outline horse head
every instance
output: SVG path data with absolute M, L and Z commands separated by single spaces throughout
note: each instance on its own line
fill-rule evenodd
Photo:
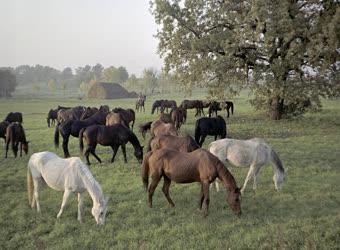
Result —
M 235 188 L 234 190 L 230 190 L 227 197 L 227 201 L 231 208 L 236 214 L 240 216 L 241 214 L 241 208 L 240 199 L 241 193 L 239 188 Z
M 134 154 L 139 163 L 142 163 L 143 157 L 143 146 L 139 146 L 141 147 L 135 147 L 135 149 Z
M 93 216 L 95 219 L 97 224 L 100 225 L 104 225 L 105 223 L 106 214 L 107 210 L 107 204 L 109 199 L 107 196 L 105 199 L 98 203 L 94 203 L 94 204 L 91 211 Z
M 22 143 L 22 147 L 26 155 L 28 154 L 28 147 L 29 141 L 24 142 Z

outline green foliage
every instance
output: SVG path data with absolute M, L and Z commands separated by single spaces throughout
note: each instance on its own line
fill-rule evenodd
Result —
M 72 195 L 60 219 L 56 218 L 62 199 L 62 193 L 51 189 L 43 185 L 39 196 L 42 213 L 38 214 L 28 206 L 26 186 L 27 163 L 31 153 L 48 150 L 62 156 L 62 148 L 55 149 L 53 143 L 54 128 L 48 128 L 46 122 L 46 114 L 50 108 L 54 108 L 61 103 L 67 106 L 83 105 L 92 107 L 107 104 L 111 108 L 119 106 L 129 109 L 135 105 L 132 99 L 108 100 L 87 100 L 52 98 L 40 99 L 24 98 L 0 99 L 0 116 L 5 117 L 10 106 L 23 113 L 26 135 L 30 143 L 29 156 L 15 158 L 10 151 L 8 159 L 2 158 L 0 164 L 0 249 L 7 249 L 258 249 L 337 249 L 340 244 L 340 216 L 339 155 L 337 150 L 340 146 L 339 122 L 340 118 L 340 100 L 323 101 L 323 111 L 290 120 L 272 121 L 264 118 L 263 114 L 252 110 L 249 105 L 246 93 L 241 93 L 240 97 L 233 99 L 236 113 L 227 120 L 229 137 L 244 139 L 255 137 L 263 137 L 279 154 L 288 173 L 281 193 L 274 191 L 272 180 L 273 171 L 270 166 L 265 166 L 261 171 L 258 182 L 258 188 L 255 193 L 249 185 L 241 201 L 243 213 L 239 218 L 232 213 L 225 200 L 225 193 L 210 190 L 210 208 L 208 217 L 204 219 L 198 208 L 200 186 L 196 184 L 172 184 L 170 194 L 176 204 L 175 208 L 169 208 L 162 192 L 162 181 L 157 187 L 154 197 L 154 206 L 151 210 L 147 205 L 147 194 L 143 189 L 140 174 L 140 166 L 134 156 L 132 146 L 127 144 L 128 164 L 124 164 L 122 153 L 119 149 L 114 164 L 110 163 L 112 152 L 111 148 L 98 145 L 96 150 L 104 163 L 98 164 L 92 156 L 90 170 L 104 191 L 110 198 L 105 226 L 97 226 L 91 214 L 92 203 L 88 195 L 85 200 L 84 223 L 77 223 L 77 197 Z M 148 97 L 146 103 L 146 112 L 137 114 L 135 128 L 141 123 L 156 119 L 157 115 L 150 115 L 151 105 L 155 99 L 174 99 L 179 103 L 183 98 L 182 94 Z M 188 121 L 180 130 L 181 135 L 193 134 L 195 119 L 193 109 L 188 114 Z M 248 169 L 229 167 L 238 184 L 243 183 Z M 79 156 L 79 138 L 70 137 L 70 152 L 72 156 Z M 146 145 L 148 138 L 144 141 L 140 134 L 134 129 L 142 145 Z M 206 93 L 193 92 L 196 98 L 204 98 Z M 207 137 L 204 148 L 212 141 L 213 137 Z
M 181 83 L 189 90 L 194 86 L 205 86 L 211 89 L 210 94 L 221 97 L 226 93 L 231 96 L 237 94 L 244 86 L 249 86 L 254 94 L 254 99 L 252 103 L 256 108 L 267 110 L 272 119 L 281 119 L 283 114 L 297 114 L 308 110 L 299 108 L 306 102 L 310 102 L 311 107 L 317 107 L 320 103 L 320 97 L 328 97 L 333 95 L 339 87 L 339 83 L 334 76 L 339 69 L 335 64 L 339 59 L 339 40 L 340 10 L 338 1 L 329 0 L 325 1 L 274 1 L 270 0 L 242 1 L 227 0 L 223 1 L 207 0 L 190 0 L 178 1 L 156 0 L 151 2 L 151 9 L 157 23 L 162 28 L 158 30 L 159 51 L 165 62 L 165 71 L 170 72 L 174 71 Z
M 56 83 L 54 79 L 50 79 L 47 84 L 48 88 L 50 92 L 54 92 L 56 89 Z
M 129 75 L 125 67 L 120 66 L 119 68 L 115 68 L 114 66 L 110 66 L 110 67 L 105 69 L 103 73 L 104 77 L 104 80 L 108 82 L 122 83 L 126 81 L 129 77 Z
M 0 97 L 7 97 L 11 96 L 11 93 L 14 92 L 17 85 L 16 77 L 10 70 L 6 69 L 0 69 Z

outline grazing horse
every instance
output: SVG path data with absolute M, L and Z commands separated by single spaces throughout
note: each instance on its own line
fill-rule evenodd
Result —
M 69 120 L 63 123 L 56 126 L 54 137 L 54 143 L 57 148 L 59 145 L 59 133 L 62 135 L 63 139 L 63 145 L 62 143 L 65 158 L 69 157 L 71 155 L 70 154 L 68 150 L 68 143 L 70 135 L 74 137 L 78 137 L 81 129 L 96 124 L 100 125 L 104 125 L 106 121 L 107 112 L 98 111 L 97 113 L 90 117 L 84 120 Z
M 0 122 L 0 138 L 3 138 L 6 142 L 6 130 L 8 126 L 10 123 L 6 121 L 2 121 L 4 122 Z
M 48 186 L 58 191 L 64 191 L 63 199 L 59 213 L 57 214 L 57 218 L 60 217 L 72 192 L 78 194 L 78 221 L 82 222 L 83 205 L 84 203 L 85 191 L 87 191 L 92 199 L 93 205 L 91 212 L 97 223 L 102 225 L 105 224 L 105 220 L 107 209 L 108 198 L 104 198 L 104 197 L 101 187 L 96 180 L 95 180 L 87 166 L 81 161 L 79 157 L 74 157 L 67 159 L 63 159 L 51 152 L 39 152 L 32 155 L 28 163 L 27 178 L 27 184 L 29 204 L 32 208 L 37 207 L 37 210 L 40 214 L 39 191 L 42 179 L 48 184 Z
M 144 113 L 145 111 L 145 105 L 146 95 L 139 95 L 138 99 L 136 100 L 136 104 L 135 108 L 136 112 L 140 112 L 139 111 L 141 112 L 143 108 Z
M 248 181 L 253 177 L 253 189 L 255 190 L 257 186 L 257 176 L 260 170 L 263 166 L 269 162 L 273 165 L 273 168 L 275 172 L 273 179 L 275 185 L 275 189 L 279 191 L 281 188 L 284 180 L 285 172 L 281 161 L 277 154 L 263 139 L 258 138 L 254 138 L 249 140 L 223 139 L 212 142 L 209 146 L 209 151 L 217 157 L 223 162 L 225 161 L 235 166 L 240 167 L 250 167 L 248 173 L 241 191 L 243 193 L 246 187 Z M 216 181 L 216 188 L 218 191 L 218 184 Z
M 56 109 L 50 109 L 47 115 L 47 123 L 49 128 L 52 122 L 53 126 L 55 124 L 55 120 L 57 120 L 57 116 L 58 110 Z
M 162 104 L 162 102 L 165 100 L 156 100 L 152 105 L 151 114 L 154 114 L 155 109 L 156 110 L 158 114 L 158 108 L 161 108 Z
M 23 118 L 22 113 L 18 112 L 12 112 L 8 113 L 5 119 L 3 120 L 11 123 L 13 122 L 17 122 L 21 123 L 23 122 Z
M 202 149 L 198 149 L 190 153 L 179 152 L 171 149 L 159 149 L 161 150 L 152 151 L 146 154 L 143 160 L 141 173 L 144 186 L 148 191 L 148 203 L 149 207 L 152 207 L 152 196 L 160 180 L 163 176 L 164 182 L 162 190 L 166 197 L 168 202 L 172 207 L 175 206 L 169 195 L 169 190 L 171 181 L 175 181 L 177 183 L 185 183 L 200 182 L 201 184 L 200 209 L 203 209 L 204 216 L 208 216 L 209 200 L 209 185 L 218 177 L 223 183 L 225 188 L 229 190 L 227 201 L 233 211 L 239 215 L 241 214 L 240 197 L 240 191 L 234 178 L 219 159 L 206 150 Z M 149 173 L 152 179 L 150 186 L 149 184 Z
M 224 109 L 227 110 L 227 116 L 229 119 L 229 113 L 230 115 L 229 111 L 231 108 L 231 114 L 233 114 L 234 110 L 234 106 L 233 102 L 229 101 L 225 101 L 224 104 Z
M 157 136 L 151 139 L 149 143 L 150 147 L 152 151 L 163 148 L 169 148 L 182 152 L 191 152 L 199 148 L 199 146 L 196 142 L 191 136 L 187 136 L 181 137 L 170 135 L 160 135 L 162 136 Z
M 215 111 L 215 116 L 217 116 L 217 112 L 222 110 L 221 106 L 220 108 L 220 103 L 216 101 L 212 101 L 209 106 L 208 113 L 210 118 L 211 116 Z
M 151 129 L 151 127 L 152 121 L 150 121 L 139 125 L 139 131 L 142 135 L 145 140 L 145 135 L 147 131 Z
M 201 116 L 203 114 L 204 116 L 203 106 L 203 102 L 200 100 L 183 100 L 180 106 L 181 107 L 186 110 L 189 109 L 196 109 L 196 113 L 195 116 Z
M 182 108 L 180 108 L 174 107 L 170 112 L 171 119 L 174 123 L 175 126 L 177 130 L 179 130 L 181 126 L 185 121 L 186 117 L 186 110 Z
M 121 117 L 124 121 L 127 127 L 129 127 L 130 122 L 132 122 L 131 129 L 133 132 L 133 128 L 135 121 L 135 114 L 134 110 L 129 108 L 127 109 L 120 108 L 118 107 L 119 108 L 114 108 L 112 111 L 121 115 Z
M 89 107 L 85 108 L 85 109 L 79 119 L 80 120 L 84 120 L 90 117 L 96 113 L 98 112 L 98 108 L 94 107 Z
M 207 135 L 211 135 L 215 136 L 215 141 L 219 135 L 221 139 L 226 138 L 227 132 L 226 123 L 224 119 L 220 116 L 215 117 L 217 118 L 209 118 L 205 117 L 201 118 L 196 121 L 195 132 L 195 139 L 197 143 L 201 146 L 202 146 Z
M 143 148 L 140 144 L 138 139 L 134 133 L 130 129 L 125 126 L 121 124 L 116 124 L 111 126 L 95 125 L 90 126 L 81 130 L 79 134 L 79 140 L 80 150 L 82 154 L 84 146 L 83 143 L 83 137 L 87 144 L 87 148 L 84 154 L 88 163 L 90 166 L 89 157 L 90 152 L 101 164 L 101 159 L 96 155 L 95 150 L 97 143 L 104 146 L 111 146 L 113 153 L 111 163 L 113 162 L 119 146 L 123 147 L 122 148 L 125 163 L 127 163 L 125 143 L 129 142 L 133 145 L 134 149 L 134 155 L 141 164 L 143 157 Z
M 165 123 L 159 120 L 155 120 L 151 125 L 150 131 L 151 137 L 163 135 L 167 135 L 168 134 L 177 136 L 178 135 L 177 131 L 175 127 L 172 123 Z
M 120 113 L 110 112 L 109 112 L 106 117 L 106 121 L 105 125 L 108 126 L 110 126 L 116 124 L 121 124 L 127 127 L 128 127 L 128 124 L 125 123 L 125 120 L 123 120 Z
M 5 141 L 6 145 L 6 149 L 5 158 L 7 158 L 9 146 L 10 142 L 11 144 L 12 150 L 14 154 L 15 158 L 16 156 L 17 158 L 18 146 L 20 142 L 20 158 L 22 155 L 22 151 L 23 149 L 25 153 L 27 156 L 28 150 L 28 145 L 29 141 L 26 140 L 25 132 L 23 127 L 22 127 L 21 123 L 17 122 L 12 122 L 14 123 L 9 124 L 6 129 Z
M 84 112 L 85 108 L 80 106 L 76 107 L 68 109 L 60 109 L 57 114 L 57 118 L 58 124 L 63 123 L 69 120 L 80 120 L 81 117 Z
M 176 101 L 172 100 L 163 100 L 161 104 L 161 112 L 164 112 L 166 108 L 166 112 L 168 112 L 168 108 L 172 109 L 173 108 L 177 107 L 177 105 Z

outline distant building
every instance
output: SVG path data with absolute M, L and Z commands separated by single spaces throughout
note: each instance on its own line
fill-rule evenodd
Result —
M 105 99 L 109 99 L 130 98 L 136 98 L 138 97 L 137 93 L 133 92 L 129 92 L 123 87 L 119 84 L 118 83 L 102 82 L 97 82 L 92 85 L 89 90 L 87 94 L 89 98 Z

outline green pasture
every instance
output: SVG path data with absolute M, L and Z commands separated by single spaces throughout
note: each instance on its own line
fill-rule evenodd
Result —
M 30 145 L 29 155 L 15 159 L 10 151 L 8 159 L 4 159 L 4 142 L 0 140 L 0 249 L 340 249 L 340 100 L 327 100 L 323 102 L 323 111 L 290 120 L 274 121 L 268 120 L 263 113 L 254 111 L 247 101 L 248 97 L 245 93 L 233 100 L 235 107 L 234 115 L 227 119 L 228 136 L 232 138 L 246 139 L 254 137 L 262 137 L 277 151 L 284 165 L 287 175 L 282 192 L 275 192 L 272 180 L 273 171 L 271 166 L 264 167 L 259 176 L 258 189 L 254 192 L 250 181 L 241 202 L 243 214 L 240 218 L 234 215 L 225 200 L 225 192 L 211 191 L 209 216 L 204 218 L 198 208 L 200 187 L 197 183 L 183 185 L 171 184 L 170 193 L 177 207 L 170 208 L 161 190 L 162 182 L 157 188 L 154 197 L 154 206 L 151 210 L 147 205 L 147 195 L 143 189 L 140 174 L 140 166 L 133 155 L 132 145 L 127 146 L 128 164 L 124 164 L 121 150 L 118 151 L 115 163 L 110 164 L 111 148 L 97 146 L 97 152 L 104 162 L 99 165 L 94 158 L 90 157 L 92 164 L 90 169 L 96 179 L 101 185 L 103 190 L 110 198 L 106 222 L 105 226 L 97 226 L 91 214 L 92 201 L 88 195 L 85 204 L 84 223 L 80 224 L 76 219 L 77 211 L 76 195 L 72 199 L 60 219 L 55 219 L 61 204 L 63 194 L 46 187 L 41 190 L 40 199 L 42 213 L 38 214 L 28 206 L 26 183 L 27 162 L 32 153 L 42 151 L 51 151 L 63 156 L 61 148 L 55 149 L 53 143 L 54 127 L 47 128 L 46 115 L 49 109 L 58 105 L 73 106 L 77 105 L 96 106 L 107 104 L 112 108 L 117 106 L 126 107 L 134 107 L 135 99 L 109 100 L 81 100 L 61 95 L 59 99 L 52 97 L 39 98 L 23 93 L 10 99 L 0 99 L 0 120 L 10 111 L 21 111 L 24 116 L 24 126 Z M 152 100 L 163 98 L 174 99 L 179 102 L 185 98 L 182 94 L 148 97 L 145 113 L 138 113 L 134 131 L 144 146 L 146 143 L 138 132 L 138 124 L 156 119 L 157 115 L 150 115 Z M 188 115 L 188 122 L 181 128 L 181 134 L 193 135 L 195 120 L 193 110 Z M 230 168 L 240 187 L 243 183 L 248 169 Z M 79 156 L 78 138 L 71 137 L 69 147 L 72 156 Z M 204 98 L 206 93 L 196 92 L 192 98 Z M 204 144 L 205 149 L 213 138 L 208 137 Z M 226 112 L 221 113 L 226 118 Z

